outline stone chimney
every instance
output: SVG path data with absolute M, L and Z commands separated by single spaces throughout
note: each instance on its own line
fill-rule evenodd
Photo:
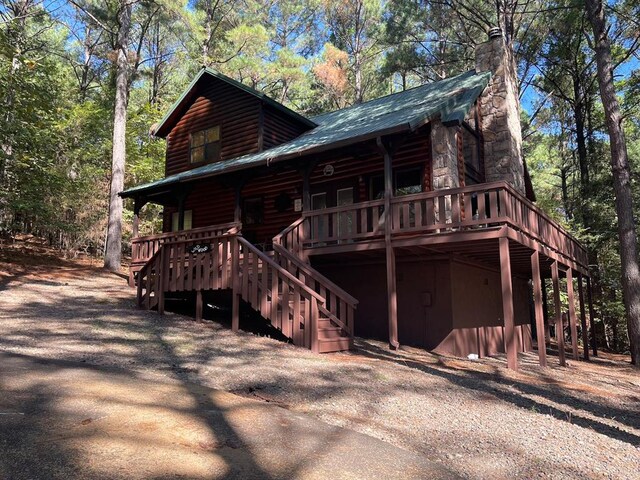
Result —
M 487 182 L 505 180 L 521 192 L 525 194 L 525 177 L 522 150 L 522 139 L 519 112 L 519 103 L 516 66 L 510 49 L 506 46 L 501 30 L 493 27 L 489 32 L 489 41 L 476 46 L 476 72 L 490 71 L 492 76 L 487 88 L 479 99 L 479 110 L 484 141 L 485 176 Z

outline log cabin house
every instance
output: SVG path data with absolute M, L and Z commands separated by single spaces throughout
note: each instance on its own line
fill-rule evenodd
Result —
M 488 41 L 477 47 L 476 70 L 308 119 L 261 93 L 209 69 L 202 69 L 153 132 L 167 141 L 165 179 L 130 188 L 120 194 L 135 201 L 130 282 L 137 285 L 138 305 L 163 311 L 166 297 L 180 295 L 194 299 L 198 318 L 210 292 L 224 290 L 232 296 L 232 329 L 238 329 L 240 304 L 249 306 L 296 344 L 320 353 L 350 349 L 354 335 L 387 340 L 392 349 L 404 343 L 459 356 L 506 353 L 509 368 L 517 368 L 517 352 L 532 350 L 534 330 L 538 346 L 548 341 L 548 322 L 542 306 L 546 293 L 541 278 L 553 278 L 556 331 L 563 332 L 559 276 L 566 275 L 569 304 L 568 317 L 573 356 L 578 357 L 577 327 L 573 279 L 577 275 L 584 346 L 588 345 L 582 279 L 589 281 L 587 253 L 578 241 L 533 204 L 534 195 L 522 155 L 517 90 L 506 72 L 513 67 L 500 33 L 493 30 Z M 164 206 L 164 234 L 137 237 L 139 210 L 150 201 Z M 558 334 L 560 361 L 564 363 L 564 334 Z M 538 348 L 541 365 L 546 363 L 545 348 Z

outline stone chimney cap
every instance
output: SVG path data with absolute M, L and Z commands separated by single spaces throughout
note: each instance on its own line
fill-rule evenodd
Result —
M 488 32 L 488 36 L 490 40 L 493 39 L 502 37 L 502 31 L 500 27 L 491 27 Z

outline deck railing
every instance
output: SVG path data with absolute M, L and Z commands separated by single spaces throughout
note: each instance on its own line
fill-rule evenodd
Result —
M 562 254 L 577 261 L 584 266 L 588 265 L 587 253 L 580 243 L 540 209 L 505 182 L 496 182 L 464 187 L 426 192 L 391 198 L 391 232 L 393 236 L 416 234 L 434 234 L 507 225 L 544 244 Z M 305 248 L 352 243 L 383 238 L 386 218 L 382 199 L 343 206 L 305 212 L 301 221 L 288 237 L 293 239 Z
M 175 232 L 170 232 L 154 235 L 136 237 L 132 239 L 131 244 L 132 248 L 131 259 L 131 264 L 145 264 L 159 249 L 160 245 L 169 242 L 173 242 L 185 240 L 191 240 L 204 239 L 205 237 L 218 236 L 222 235 L 239 227 L 240 223 L 233 223 L 222 224 Z

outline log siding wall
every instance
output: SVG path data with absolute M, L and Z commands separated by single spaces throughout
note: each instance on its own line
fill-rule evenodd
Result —
M 167 140 L 167 156 L 165 173 L 169 176 L 193 168 L 198 165 L 191 164 L 189 159 L 190 143 L 190 134 L 211 127 L 219 125 L 221 129 L 221 160 L 225 160 L 249 153 L 258 152 L 258 129 L 260 106 L 260 100 L 221 81 L 211 80 L 200 87 L 199 94 L 168 135 Z
M 263 105 L 263 149 L 268 149 L 274 147 L 297 137 L 309 129 L 308 127 L 285 117 L 282 113 L 267 105 Z
M 258 225 L 243 225 L 243 232 L 249 240 L 258 243 L 270 243 L 272 238 L 301 216 L 302 212 L 294 212 L 293 201 L 298 198 L 302 200 L 303 178 L 302 170 L 307 162 L 316 161 L 310 177 L 312 191 L 322 184 L 351 185 L 355 187 L 354 202 L 369 200 L 369 179 L 373 176 L 383 174 L 383 159 L 374 142 L 367 142 L 350 148 L 328 152 L 296 162 L 283 163 L 264 168 L 260 172 L 248 171 L 253 177 L 247 180 L 241 191 L 241 199 L 254 198 L 263 198 L 264 222 Z M 193 228 L 234 221 L 234 190 L 225 184 L 223 179 L 210 178 L 195 184 L 185 203 L 185 210 L 192 210 Z M 430 190 L 431 152 L 427 128 L 409 135 L 394 155 L 393 164 L 394 169 L 417 167 L 422 168 L 424 181 L 423 190 Z M 292 206 L 279 213 L 275 207 L 276 196 L 284 192 L 292 199 Z M 165 208 L 164 231 L 171 230 L 171 215 L 176 209 Z M 334 174 L 327 178 L 323 173 L 324 167 L 329 164 L 334 167 Z

